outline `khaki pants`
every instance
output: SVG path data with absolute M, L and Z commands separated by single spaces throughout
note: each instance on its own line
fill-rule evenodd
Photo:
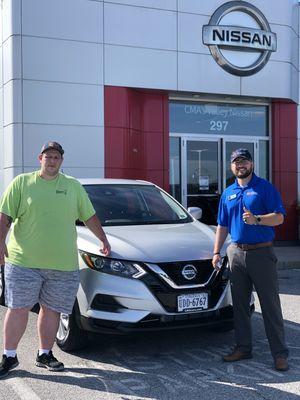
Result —
M 235 333 L 236 347 L 243 351 L 252 351 L 252 335 L 250 317 L 250 305 L 251 293 L 254 285 L 260 302 L 266 333 L 269 343 L 272 355 L 275 358 L 279 356 L 288 357 L 288 350 L 285 341 L 283 320 L 279 294 L 276 264 L 277 260 L 274 252 L 273 247 L 265 247 L 246 251 L 239 248 L 232 244 L 228 248 L 227 252 L 229 261 L 230 269 L 231 288 L 233 301 Z

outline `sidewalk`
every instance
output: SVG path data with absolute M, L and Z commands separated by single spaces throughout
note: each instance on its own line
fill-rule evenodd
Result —
M 276 255 L 278 259 L 278 269 L 299 268 L 300 270 L 300 246 L 295 245 L 297 246 L 276 246 L 274 247 Z

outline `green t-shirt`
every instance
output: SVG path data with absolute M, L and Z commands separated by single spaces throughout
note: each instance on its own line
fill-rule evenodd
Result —
M 14 222 L 8 244 L 9 262 L 14 264 L 32 268 L 44 268 L 68 271 L 76 270 L 78 266 L 78 259 L 76 242 L 77 236 L 75 224 L 76 220 L 86 221 L 96 213 L 85 190 L 76 179 L 60 173 L 54 180 L 45 180 L 40 177 L 38 171 L 30 173 L 21 174 L 12 181 L 6 190 L 1 200 L 0 207 L 0 212 L 10 216 Z

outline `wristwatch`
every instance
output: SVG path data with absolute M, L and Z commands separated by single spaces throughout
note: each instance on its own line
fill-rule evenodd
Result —
M 259 225 L 261 221 L 261 216 L 259 215 L 254 215 L 254 216 L 256 220 L 256 225 Z

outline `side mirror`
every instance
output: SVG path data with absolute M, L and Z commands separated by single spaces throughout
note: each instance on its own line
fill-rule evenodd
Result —
M 200 220 L 202 217 L 202 209 L 198 207 L 190 207 L 189 206 L 188 211 L 195 219 Z

